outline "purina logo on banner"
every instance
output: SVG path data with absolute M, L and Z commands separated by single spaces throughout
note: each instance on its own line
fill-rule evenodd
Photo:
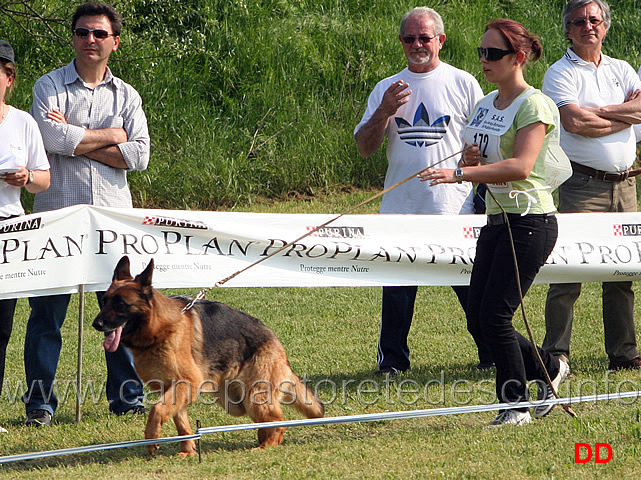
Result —
M 312 237 L 339 238 L 366 238 L 365 228 L 361 226 L 332 226 L 331 225 L 319 229 L 309 235 Z M 318 227 L 308 226 L 305 229 L 310 232 Z
M 641 236 L 641 224 L 613 224 L 614 232 L 614 236 Z
M 479 237 L 480 233 L 482 227 L 476 226 L 466 226 L 464 227 L 463 228 L 463 237 L 466 239 L 476 239 Z
M 19 219 L 18 221 L 2 223 L 0 225 L 0 234 L 12 233 L 40 229 L 42 221 L 41 217 L 36 217 L 34 218 L 30 218 L 26 220 Z
M 198 221 L 187 220 L 174 218 L 170 217 L 156 216 L 145 216 L 142 222 L 142 225 L 150 225 L 168 227 L 175 227 L 197 229 L 207 230 L 209 227 L 205 223 Z

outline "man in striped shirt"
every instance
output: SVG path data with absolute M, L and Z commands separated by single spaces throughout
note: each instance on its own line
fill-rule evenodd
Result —
M 145 170 L 149 161 L 150 142 L 146 117 L 142 109 L 142 101 L 135 89 L 113 75 L 107 65 L 111 54 L 117 50 L 120 43 L 121 17 L 112 7 L 98 2 L 88 2 L 78 7 L 72 19 L 73 47 L 77 55 L 71 63 L 40 78 L 34 86 L 31 113 L 39 125 L 51 166 L 51 188 L 35 197 L 34 212 L 48 211 L 79 204 L 132 208 L 132 201 L 127 182 L 127 172 L 131 170 Z M 62 343 L 60 330 L 64 321 L 70 298 L 69 294 L 29 298 L 32 310 L 28 323 L 25 341 L 25 367 L 28 389 L 23 398 L 27 414 L 26 425 L 36 426 L 49 425 L 57 407 L 57 399 L 52 390 Z M 105 352 L 108 372 L 106 388 L 110 411 L 116 414 L 143 412 L 143 386 L 134 369 L 131 353 L 121 345 L 115 353 Z M 98 303 L 102 307 L 102 292 L 98 292 Z

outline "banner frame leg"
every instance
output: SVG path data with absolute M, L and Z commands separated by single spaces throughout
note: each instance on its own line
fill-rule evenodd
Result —
M 83 341 L 84 333 L 83 329 L 84 323 L 85 292 L 84 285 L 79 285 L 79 300 L 78 323 L 78 340 L 77 355 L 76 402 L 76 416 L 75 420 L 77 424 L 81 422 L 82 372 L 82 367 Z

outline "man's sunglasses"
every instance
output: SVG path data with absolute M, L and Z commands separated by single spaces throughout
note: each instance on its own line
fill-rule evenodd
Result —
M 419 43 L 425 44 L 429 43 L 434 38 L 438 37 L 438 35 L 431 36 L 431 37 L 423 35 L 418 37 L 414 36 L 403 36 L 402 39 L 403 43 L 410 45 L 414 43 L 417 38 L 421 42 Z
M 568 23 L 577 27 L 582 27 L 586 24 L 589 23 L 591 26 L 596 27 L 602 24 L 603 20 L 596 17 L 591 17 L 587 18 L 578 18 L 574 20 L 568 22 Z
M 73 33 L 77 36 L 83 38 L 88 36 L 91 32 L 96 39 L 104 39 L 110 36 L 119 36 L 116 34 L 110 33 L 105 30 L 99 29 L 91 29 L 81 27 L 73 29 Z
M 479 59 L 485 57 L 486 61 L 496 61 L 501 59 L 505 56 L 509 54 L 516 53 L 512 50 L 505 50 L 497 48 L 491 48 L 493 47 L 488 48 L 478 47 Z

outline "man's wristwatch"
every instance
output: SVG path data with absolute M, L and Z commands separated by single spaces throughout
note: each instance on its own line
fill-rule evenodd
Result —
M 29 177 L 27 183 L 28 184 L 32 183 L 34 180 L 34 175 L 33 171 L 29 170 Z
M 457 168 L 455 171 L 455 178 L 457 183 L 462 183 L 463 181 L 463 173 L 462 168 Z

